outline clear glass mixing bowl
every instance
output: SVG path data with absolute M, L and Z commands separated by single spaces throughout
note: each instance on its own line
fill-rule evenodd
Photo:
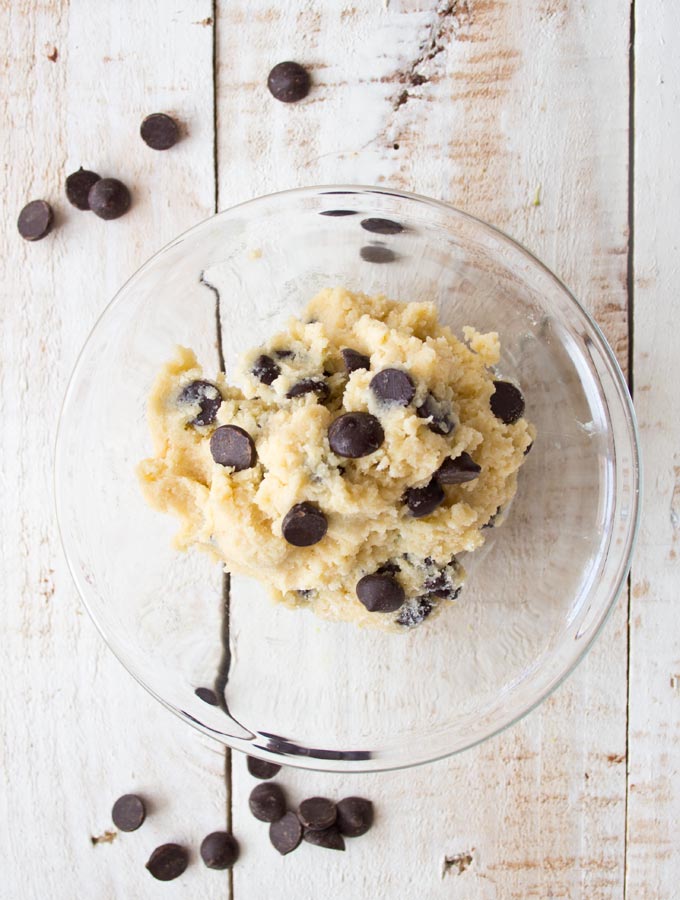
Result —
M 236 749 L 295 765 L 336 770 L 378 770 L 420 763 L 465 749 L 508 726 L 544 699 L 577 664 L 593 641 L 626 579 L 638 515 L 638 453 L 634 415 L 622 374 L 599 329 L 554 275 L 530 254 L 497 230 L 447 205 L 421 197 L 368 187 L 335 186 L 302 189 L 263 197 L 223 212 L 187 232 L 154 256 L 119 292 L 94 328 L 76 366 L 64 403 L 57 444 L 56 489 L 59 521 L 66 554 L 79 591 L 102 635 L 131 674 L 181 718 Z M 470 578 L 458 604 L 422 627 L 398 636 L 321 621 L 308 612 L 274 606 L 258 584 L 236 576 L 231 579 L 230 622 L 225 622 L 221 570 L 200 553 L 179 554 L 170 544 L 177 522 L 145 506 L 135 475 L 135 464 L 151 451 L 145 405 L 154 376 L 178 343 L 195 348 L 209 378 L 219 367 L 215 289 L 221 294 L 221 345 L 228 372 L 238 354 L 278 330 L 322 287 L 336 285 L 405 300 L 433 300 L 443 321 L 459 334 L 465 324 L 501 333 L 503 375 L 518 378 L 539 437 L 520 474 L 518 493 L 503 526 L 490 531 L 486 547 L 464 560 Z M 400 222 L 406 230 L 394 236 L 364 231 L 361 220 L 378 216 Z M 208 705 L 194 693 L 197 687 L 217 688 L 221 705 Z M 230 662 L 229 680 L 223 692 L 225 663 Z M 339 208 L 353 215 L 320 215 Z

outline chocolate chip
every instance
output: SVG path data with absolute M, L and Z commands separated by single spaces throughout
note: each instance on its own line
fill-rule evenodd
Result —
M 380 245 L 365 245 L 360 248 L 360 256 L 365 261 L 378 264 L 390 263 L 396 260 L 397 254 L 390 248 Z
M 310 92 L 310 75 L 300 64 L 290 61 L 285 61 L 274 66 L 269 74 L 267 83 L 270 91 L 274 98 L 282 102 L 289 103 L 300 101 Z
M 254 466 L 257 460 L 257 455 L 254 443 L 248 432 L 238 426 L 230 425 L 225 425 L 217 428 L 212 435 L 210 441 L 210 449 L 214 461 L 220 465 L 227 467 L 233 467 L 236 472 L 248 469 Z
M 271 385 L 276 378 L 280 375 L 280 368 L 270 356 L 262 354 L 255 361 L 252 370 L 252 374 L 260 380 L 264 385 Z
M 288 812 L 278 821 L 270 824 L 269 833 L 270 841 L 275 848 L 281 855 L 285 855 L 294 850 L 299 846 L 302 838 L 302 826 L 298 818 L 294 812 Z
M 341 352 L 346 370 L 349 373 L 359 370 L 366 370 L 370 369 L 370 357 L 350 348 L 343 348 Z
M 166 114 L 162 113 L 157 113 L 147 116 L 142 122 L 140 128 L 140 134 L 143 140 L 150 148 L 160 151 L 171 148 L 179 140 L 179 128 L 177 123 L 173 118 Z
M 414 627 L 422 623 L 426 617 L 430 615 L 434 607 L 430 601 L 425 597 L 417 598 L 416 603 L 410 603 L 404 606 L 400 611 L 396 620 L 397 624 L 406 627 Z
M 260 821 L 275 822 L 282 818 L 286 811 L 285 797 L 280 787 L 276 783 L 269 782 L 255 786 L 250 794 L 249 805 L 252 815 Z
M 211 869 L 222 870 L 232 867 L 239 857 L 239 847 L 238 843 L 232 834 L 222 831 L 218 831 L 208 834 L 202 841 L 200 847 L 200 854 L 205 866 Z
M 369 386 L 378 399 L 386 403 L 408 406 L 415 394 L 415 388 L 414 383 L 408 373 L 402 370 L 393 368 L 387 368 L 377 373 L 372 379 Z
M 322 830 L 305 829 L 303 833 L 303 837 L 305 841 L 313 845 L 329 849 L 345 851 L 345 843 L 343 837 L 335 825 L 329 828 Z
M 485 524 L 481 526 L 483 529 L 494 528 L 497 519 L 501 511 L 500 506 L 496 511 Z
M 138 829 L 144 822 L 146 815 L 146 809 L 143 801 L 139 796 L 132 794 L 126 794 L 117 799 L 112 808 L 112 819 L 114 824 L 120 831 L 127 832 L 132 832 Z
M 462 587 L 451 580 L 446 571 L 442 571 L 424 581 L 423 588 L 428 596 L 440 599 L 453 600 L 457 599 L 462 589 Z M 427 603 L 427 597 L 422 599 Z
M 417 415 L 421 418 L 431 418 L 431 422 L 427 423 L 429 428 L 434 433 L 445 436 L 451 434 L 455 428 L 455 424 L 451 416 L 451 410 L 450 406 L 447 402 L 438 400 L 429 392 L 423 402 L 416 409 Z
M 218 699 L 213 689 L 202 687 L 197 687 L 194 692 L 197 697 L 208 705 L 218 706 Z
M 188 863 L 188 851 L 183 847 L 174 843 L 167 843 L 156 848 L 151 855 L 145 866 L 152 876 L 158 880 L 165 881 L 173 880 L 178 877 L 186 870 Z
M 21 210 L 17 222 L 17 227 L 20 234 L 25 240 L 32 241 L 42 240 L 51 230 L 53 223 L 53 212 L 51 206 L 44 200 L 35 200 L 30 202 Z
M 341 799 L 337 805 L 337 826 L 341 834 L 347 837 L 359 837 L 366 833 L 371 827 L 373 823 L 374 813 L 373 803 L 369 800 L 359 797 L 352 796 Z
M 388 574 L 393 575 L 398 574 L 401 570 L 400 566 L 396 562 L 392 561 L 388 561 L 382 565 L 376 570 L 376 574 Z
M 293 506 L 285 516 L 282 523 L 282 534 L 286 541 L 293 546 L 304 547 L 316 544 L 325 536 L 327 529 L 327 520 L 325 515 L 315 504 L 308 502 L 302 502 Z
M 369 612 L 393 612 L 401 606 L 405 599 L 405 593 L 399 582 L 390 575 L 377 573 L 367 575 L 361 578 L 356 586 L 357 597 Z
M 92 171 L 86 170 L 80 167 L 80 169 L 66 178 L 65 185 L 65 190 L 67 198 L 71 204 L 80 210 L 90 210 L 88 197 L 91 187 L 101 178 L 98 174 Z
M 443 501 L 445 497 L 444 491 L 437 480 L 434 477 L 426 486 L 418 488 L 414 487 L 406 489 L 403 500 L 408 507 L 411 516 L 418 518 L 426 516 L 433 512 Z
M 370 232 L 385 235 L 394 235 L 402 232 L 404 228 L 400 223 L 384 218 L 367 218 L 361 221 L 361 227 Z
M 290 358 L 294 357 L 294 351 L 287 349 L 281 349 L 274 351 L 275 356 L 279 359 Z
M 311 393 L 316 393 L 321 402 L 329 398 L 330 392 L 329 388 L 326 382 L 318 379 L 310 378 L 305 378 L 292 386 L 286 394 L 286 398 L 291 399 Z
M 342 209 L 336 209 L 332 210 L 328 210 L 322 211 L 318 214 L 330 217 L 342 217 L 356 215 L 356 211 L 352 210 Z
M 505 381 L 494 381 L 495 391 L 490 400 L 490 404 L 492 413 L 505 424 L 510 425 L 516 423 L 523 415 L 525 408 L 525 403 L 521 391 L 512 383 Z
M 131 204 L 131 198 L 127 187 L 119 179 L 109 178 L 101 178 L 93 184 L 88 193 L 88 204 L 90 209 L 99 217 L 106 220 L 114 220 L 127 212 Z
M 253 757 L 247 756 L 247 767 L 250 774 L 254 777 L 260 779 L 267 780 L 276 776 L 280 770 L 281 766 L 271 762 Z
M 302 801 L 299 807 L 298 812 L 299 819 L 305 827 L 314 830 L 322 830 L 330 827 L 335 823 L 337 811 L 335 803 L 329 799 L 322 797 L 313 797 Z
M 529 454 L 532 449 L 533 445 L 533 442 L 531 442 L 526 448 L 524 451 L 523 455 L 525 456 Z
M 384 441 L 384 431 L 378 419 L 374 416 L 365 412 L 349 412 L 341 415 L 332 422 L 328 430 L 328 439 L 331 450 L 339 456 L 346 458 L 358 459 L 377 451 Z
M 440 484 L 462 484 L 476 479 L 479 475 L 482 467 L 475 463 L 471 457 L 467 452 L 463 452 L 456 458 L 447 457 L 436 472 L 434 476 Z
M 182 390 L 178 398 L 179 403 L 199 406 L 199 413 L 188 424 L 202 426 L 211 424 L 215 419 L 223 400 L 222 396 L 217 386 L 210 382 L 202 380 L 196 380 L 186 385 Z

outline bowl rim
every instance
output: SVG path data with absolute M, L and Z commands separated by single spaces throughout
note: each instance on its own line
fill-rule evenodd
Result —
M 209 216 L 182 232 L 153 253 L 126 279 L 96 318 L 77 356 L 67 383 L 60 409 L 53 449 L 52 485 L 58 532 L 68 568 L 82 602 L 101 637 L 126 671 L 147 691 L 166 708 L 195 729 L 228 747 L 265 760 L 317 771 L 362 773 L 400 770 L 449 758 L 476 747 L 512 727 L 525 718 L 557 690 L 582 662 L 603 630 L 627 582 L 640 529 L 642 494 L 642 464 L 639 429 L 629 387 L 618 361 L 602 330 L 590 313 L 556 274 L 524 245 L 497 227 L 447 202 L 389 186 L 376 186 L 359 183 L 309 185 L 275 191 L 242 201 Z M 129 287 L 136 283 L 157 258 L 198 231 L 241 210 L 268 200 L 317 196 L 324 193 L 352 193 L 386 195 L 427 206 L 441 212 L 461 218 L 515 252 L 519 253 L 553 282 L 592 331 L 615 387 L 624 415 L 632 458 L 630 477 L 631 508 L 625 542 L 620 553 L 614 587 L 592 626 L 591 634 L 570 663 L 534 700 L 496 728 L 463 746 L 445 752 L 421 753 L 414 760 L 392 759 L 378 755 L 369 756 L 367 760 L 344 759 L 341 751 L 329 761 L 329 756 L 314 756 L 311 748 L 299 746 L 301 752 L 265 750 L 245 739 L 217 733 L 162 697 L 134 671 L 109 637 L 95 610 L 89 604 L 86 590 L 69 549 L 69 540 L 63 526 L 62 500 L 59 489 L 59 473 L 65 417 L 90 341 L 104 319 L 123 299 Z

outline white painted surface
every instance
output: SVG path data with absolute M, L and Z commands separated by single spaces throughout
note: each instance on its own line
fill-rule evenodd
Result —
M 214 14 L 209 1 L 97 4 L 87 1 L 1 3 L 0 48 L 6 71 L 0 88 L 3 218 L 0 355 L 0 481 L 3 504 L 0 545 L 3 562 L 2 761 L 7 783 L 2 795 L 3 897 L 230 896 L 229 878 L 196 864 L 174 885 L 155 884 L 142 867 L 153 845 L 173 838 L 196 843 L 225 820 L 224 755 L 175 721 L 137 687 L 108 652 L 80 607 L 59 549 L 51 502 L 50 463 L 59 403 L 75 357 L 99 311 L 130 272 L 169 238 L 212 212 L 214 200 L 212 66 Z M 225 0 L 217 4 L 217 138 L 219 207 L 265 192 L 301 184 L 348 180 L 391 184 L 447 200 L 506 229 L 552 267 L 597 316 L 623 363 L 627 361 L 628 6 L 617 0 L 458 1 Z M 337 856 L 306 846 L 281 860 L 246 810 L 251 783 L 242 757 L 234 756 L 234 826 L 244 850 L 233 876 L 233 897 L 613 898 L 623 896 L 627 853 L 629 897 L 671 898 L 680 878 L 676 834 L 680 811 L 675 762 L 678 693 L 669 683 L 680 667 L 673 606 L 676 407 L 669 374 L 676 344 L 671 327 L 677 281 L 677 53 L 678 15 L 669 3 L 655 0 L 638 20 L 635 376 L 647 462 L 660 458 L 648 481 L 647 519 L 633 576 L 629 749 L 629 842 L 626 850 L 627 647 L 625 598 L 581 668 L 544 706 L 506 734 L 458 758 L 412 771 L 354 778 L 288 771 L 281 778 L 294 800 L 310 793 L 370 795 L 379 811 L 375 830 Z M 129 182 L 136 204 L 125 219 L 107 224 L 71 208 L 62 197 L 63 176 L 81 163 Z M 158 806 L 141 832 L 93 848 L 89 837 L 107 828 L 110 805 L 119 792 L 145 790 Z M 270 66 L 288 57 L 311 66 L 316 87 L 298 107 L 276 104 L 263 87 Z M 153 154 L 136 136 L 142 115 L 159 109 L 177 113 L 190 135 L 169 153 Z M 15 218 L 24 201 L 43 196 L 55 203 L 61 227 L 39 244 L 27 245 L 15 234 Z M 460 863 L 443 873 L 445 857 L 459 856 Z M 413 87 L 410 73 L 428 80 Z

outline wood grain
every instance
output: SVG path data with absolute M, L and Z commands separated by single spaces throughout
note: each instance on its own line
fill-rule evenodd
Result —
M 153 847 L 177 839 L 195 848 L 204 834 L 225 824 L 223 753 L 173 719 L 129 677 L 100 639 L 77 597 L 61 553 L 53 510 L 51 472 L 55 429 L 66 381 L 86 334 L 112 295 L 141 262 L 173 236 L 213 212 L 212 29 L 197 22 L 211 15 L 211 2 L 200 0 L 179 9 L 164 2 L 96 4 L 87 1 L 6 3 L 1 4 L 0 39 L 4 73 L 1 106 L 3 276 L 0 291 L 1 336 L 0 367 L 0 452 L 3 505 L 0 538 L 3 566 L 2 628 L 1 757 L 6 782 L 0 801 L 2 857 L 6 860 L 0 895 L 9 898 L 227 896 L 227 880 L 197 864 L 173 885 L 155 884 L 143 867 Z M 108 223 L 68 206 L 63 193 L 64 177 L 80 165 L 123 179 L 133 192 L 133 208 L 125 218 Z M 110 808 L 117 795 L 134 789 L 149 797 L 150 817 L 139 832 L 94 845 L 91 839 L 111 829 Z M 155 154 L 140 141 L 137 130 L 144 115 L 160 109 L 178 114 L 189 136 L 168 154 Z M 16 232 L 15 218 L 25 202 L 42 196 L 55 205 L 55 232 L 38 244 L 24 243 Z
M 640 538 L 633 565 L 630 622 L 630 690 L 627 897 L 645 900 L 677 896 L 680 879 L 680 766 L 677 755 L 680 738 L 680 637 L 678 632 L 676 601 L 680 566 L 678 561 L 680 474 L 678 427 L 680 405 L 673 375 L 678 353 L 677 320 L 677 288 L 680 275 L 677 232 L 678 182 L 674 148 L 680 139 L 680 69 L 677 40 L 680 29 L 680 9 L 675 5 L 656 1 L 649 9 L 638 3 L 636 20 L 635 139 L 634 357 L 635 395 L 645 471 Z

